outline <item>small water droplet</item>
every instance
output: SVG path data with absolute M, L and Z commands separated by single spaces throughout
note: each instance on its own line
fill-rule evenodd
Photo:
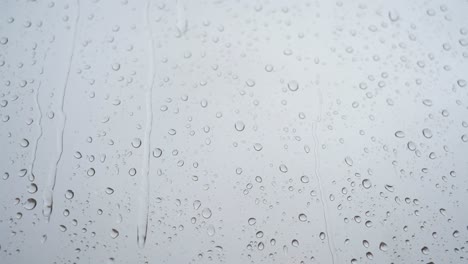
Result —
M 428 255 L 429 254 L 429 250 L 428 247 L 425 246 L 421 248 L 421 252 L 425 255 Z
M 202 215 L 205 219 L 209 219 L 212 215 L 212 213 L 210 209 L 208 208 L 204 208 L 202 211 Z
M 91 177 L 95 175 L 95 169 L 93 168 L 89 168 L 87 171 L 87 175 Z
M 288 167 L 286 165 L 282 164 L 279 166 L 279 170 L 283 173 L 287 173 L 288 171 Z
M 21 147 L 25 148 L 29 146 L 29 141 L 27 139 L 23 138 L 20 143 Z
M 362 185 L 365 189 L 369 189 L 372 185 L 370 180 L 369 179 L 365 179 L 362 181 Z
M 160 148 L 155 148 L 153 151 L 153 157 L 157 158 L 161 157 L 161 156 L 163 152 Z
M 382 242 L 381 242 L 379 246 L 379 248 L 380 250 L 385 252 L 386 251 L 388 250 L 388 247 L 386 243 Z
M 23 207 L 27 210 L 32 210 L 36 207 L 37 203 L 35 199 L 31 198 L 28 198 L 24 204 Z
M 289 81 L 287 85 L 289 90 L 294 92 L 298 90 L 299 89 L 299 85 L 297 81 L 293 80 Z
M 70 200 L 71 199 L 74 197 L 74 192 L 71 190 L 67 190 L 65 193 L 65 198 Z
M 131 145 L 135 148 L 139 148 L 141 145 L 142 144 L 141 139 L 137 138 L 134 138 L 132 141 Z
M 117 238 L 119 235 L 119 231 L 115 229 L 112 229 L 110 233 L 110 237 L 113 239 Z
M 298 217 L 301 222 L 303 222 L 307 221 L 307 216 L 305 214 L 301 213 Z
M 234 126 L 235 126 L 235 129 L 240 132 L 244 130 L 245 128 L 245 124 L 241 121 L 237 121 Z
M 402 131 L 397 131 L 396 133 L 395 131 L 395 136 L 398 138 L 404 138 L 405 137 L 405 133 Z
M 424 136 L 425 137 L 429 139 L 432 138 L 433 134 L 432 136 L 432 131 L 430 129 L 426 128 L 425 127 L 422 131 L 422 132 Z
M 326 237 L 325 233 L 323 232 L 322 231 L 319 235 L 319 238 L 322 240 L 324 240 Z

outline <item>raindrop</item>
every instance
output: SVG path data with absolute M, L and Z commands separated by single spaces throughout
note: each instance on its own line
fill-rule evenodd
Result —
M 279 166 L 279 170 L 283 173 L 287 173 L 288 171 L 288 169 L 286 165 L 282 164 Z
M 428 255 L 429 254 L 429 250 L 428 247 L 425 246 L 421 248 L 421 252 L 425 255 Z
M 256 84 L 254 80 L 250 79 L 249 78 L 246 82 L 246 85 L 250 87 L 256 86 L 254 85 Z
M 193 203 L 193 207 L 196 211 L 197 210 L 199 209 L 201 205 L 201 201 L 197 200 L 196 199 Z
M 265 71 L 268 72 L 272 72 L 274 68 L 273 65 L 269 64 L 265 65 Z
M 93 168 L 89 168 L 87 171 L 87 175 L 91 177 L 95 175 L 95 169 Z
M 157 158 L 161 157 L 162 153 L 163 153 L 161 149 L 159 148 L 155 148 L 152 153 L 153 153 L 153 157 Z
M 265 243 L 261 242 L 258 244 L 258 248 L 260 251 L 264 249 L 264 244 Z
M 432 136 L 432 131 L 430 129 L 426 128 L 425 127 L 422 131 L 422 132 L 424 136 L 425 137 L 429 139 L 432 138 L 433 134 Z
M 119 235 L 119 231 L 115 229 L 111 229 L 110 236 L 113 240 L 114 239 L 118 237 Z
M 139 148 L 141 145 L 142 144 L 141 139 L 137 138 L 134 138 L 132 141 L 131 145 L 135 148 Z
M 298 217 L 301 222 L 303 222 L 307 221 L 307 216 L 305 214 L 301 213 Z
M 262 144 L 258 143 L 255 143 L 253 146 L 256 151 L 261 151 L 263 148 Z
M 214 226 L 210 224 L 210 225 L 207 226 L 207 234 L 210 236 L 214 236 L 216 232 L 216 231 Z
M 390 20 L 390 21 L 394 22 L 398 21 L 400 17 L 398 12 L 394 10 L 388 12 L 388 16 Z
M 65 193 L 65 198 L 69 200 L 73 198 L 74 196 L 74 192 L 71 190 L 67 190 Z
M 297 81 L 293 80 L 289 81 L 287 85 L 289 90 L 294 92 L 298 90 L 299 89 L 299 85 Z
M 234 126 L 235 126 L 235 129 L 240 132 L 244 130 L 245 126 L 245 124 L 241 121 L 237 121 Z
M 112 68 L 115 72 L 116 71 L 120 70 L 120 66 L 121 67 L 119 63 L 114 63 L 113 65 L 112 63 Z
M 371 186 L 372 185 L 370 180 L 369 179 L 365 179 L 362 181 L 362 185 L 365 189 L 369 189 Z
M 319 238 L 322 240 L 324 240 L 326 237 L 325 233 L 323 232 L 322 231 L 319 235 Z
M 292 239 L 291 245 L 294 247 L 298 247 L 299 245 L 299 244 L 298 240 L 294 239 L 293 241 Z
M 107 187 L 106 190 L 106 194 L 110 195 L 114 193 L 114 189 L 109 187 Z
M 396 133 L 395 131 L 395 136 L 398 138 L 404 138 L 405 137 L 405 133 L 402 131 L 397 131 Z
M 202 211 L 202 215 L 205 219 L 209 219 L 212 215 L 212 213 L 210 209 L 208 208 L 204 208 Z
M 35 199 L 31 198 L 28 198 L 24 204 L 23 207 L 27 210 L 32 210 L 36 207 L 37 203 Z
M 25 148 L 29 146 L 29 141 L 27 139 L 23 138 L 20 143 L 21 147 Z
M 386 251 L 388 250 L 388 247 L 386 243 L 382 242 L 381 242 L 379 246 L 379 248 L 380 250 L 385 252 Z
M 32 194 L 37 192 L 38 188 L 36 184 L 35 183 L 31 183 L 28 187 L 27 189 L 28 193 Z

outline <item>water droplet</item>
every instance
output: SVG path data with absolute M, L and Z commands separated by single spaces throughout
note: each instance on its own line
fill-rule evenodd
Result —
M 120 70 L 120 66 L 121 67 L 119 63 L 114 63 L 113 65 L 112 63 L 112 68 L 115 72 L 116 71 Z
M 362 243 L 365 248 L 368 248 L 369 246 L 369 242 L 367 240 L 363 240 Z
M 388 247 L 386 243 L 382 242 L 381 242 L 379 246 L 379 248 L 380 250 L 385 252 L 386 251 L 388 250 Z
M 468 135 L 466 134 L 465 134 L 461 136 L 461 140 L 464 142 L 468 142 Z
M 74 197 L 74 192 L 71 190 L 67 190 L 65 193 L 65 198 L 70 200 L 71 199 Z
M 240 132 L 244 130 L 245 126 L 245 124 L 241 121 L 237 121 L 234 126 L 235 126 L 235 129 Z
M 29 141 L 27 139 L 23 138 L 20 143 L 21 147 L 25 148 L 29 146 Z
M 130 168 L 128 173 L 129 173 L 130 176 L 135 176 L 137 172 L 135 168 Z
M 397 131 L 396 133 L 395 131 L 395 136 L 398 138 L 404 138 L 405 137 L 405 133 L 402 131 Z
M 115 229 L 111 229 L 110 236 L 113 240 L 114 239 L 118 237 L 119 235 L 119 231 Z
M 369 189 L 371 186 L 372 185 L 370 180 L 369 179 L 365 179 L 362 181 L 362 185 L 365 189 Z
M 299 85 L 297 81 L 293 80 L 289 81 L 287 85 L 289 90 L 294 92 L 298 90 L 299 89 Z
M 264 235 L 263 231 L 259 231 L 256 233 L 256 237 L 258 238 L 262 238 Z
M 251 225 L 251 226 L 256 224 L 256 219 L 254 218 L 249 218 L 248 220 L 248 224 Z
M 286 165 L 282 164 L 279 166 L 279 170 L 283 173 L 287 173 L 288 171 L 288 167 Z
M 208 208 L 204 208 L 202 211 L 202 215 L 205 219 L 209 219 L 212 215 L 212 213 L 210 209 Z
M 432 136 L 432 131 L 430 129 L 426 128 L 425 127 L 422 131 L 422 132 L 424 136 L 425 137 L 429 139 L 432 138 L 433 134 Z
M 390 20 L 390 21 L 394 22 L 398 21 L 400 17 L 398 12 L 394 10 L 392 10 L 388 12 L 388 16 Z
M 95 169 L 93 168 L 89 168 L 87 171 L 87 175 L 91 177 L 95 175 Z
M 205 99 L 203 99 L 200 104 L 201 104 L 202 107 L 205 108 L 208 106 L 208 101 Z
M 319 238 L 322 240 L 324 240 L 326 237 L 325 233 L 323 232 L 322 231 L 319 235 Z
M 215 227 L 211 224 L 207 226 L 207 234 L 210 236 L 214 236 L 216 232 Z
M 421 248 L 421 252 L 425 255 L 428 255 L 429 254 L 429 250 L 428 247 L 425 246 Z
M 254 85 L 256 84 L 254 80 L 250 79 L 249 78 L 246 82 L 246 85 L 250 87 L 256 86 Z
M 141 145 L 142 144 L 141 139 L 137 138 L 134 138 L 132 141 L 131 145 L 135 148 L 139 148 Z
M 353 166 L 353 159 L 352 161 L 351 157 L 347 156 L 346 158 L 345 156 L 345 163 L 349 166 Z
M 262 242 L 261 241 L 258 245 L 258 248 L 261 252 L 264 248 L 264 243 Z
M 163 153 L 161 149 L 159 148 L 155 148 L 153 151 L 153 157 L 157 158 L 161 157 L 162 153 Z
M 307 221 L 307 216 L 305 214 L 301 213 L 298 217 L 301 222 L 303 222 Z
M 201 205 L 201 201 L 197 200 L 196 199 L 193 203 L 193 207 L 196 211 L 197 210 L 199 209 Z
M 298 240 L 294 239 L 293 241 L 292 239 L 291 245 L 294 247 L 298 247 L 299 245 L 299 244 Z
M 28 187 L 27 189 L 28 193 L 32 194 L 37 192 L 38 188 L 36 184 L 35 183 L 31 183 Z
M 257 151 L 261 151 L 263 148 L 262 144 L 258 143 L 255 143 L 254 145 L 254 149 Z
M 8 43 L 8 38 L 6 37 L 1 37 L 0 40 L 0 44 L 5 45 Z
M 393 192 L 394 191 L 394 187 L 391 185 L 387 185 L 389 184 L 385 185 L 385 189 L 390 192 Z
M 32 210 L 36 207 L 37 203 L 35 199 L 31 198 L 28 198 L 24 204 L 23 207 L 27 210 Z
M 272 72 L 274 68 L 273 65 L 269 64 L 265 65 L 265 71 L 268 72 Z
M 106 194 L 110 195 L 114 193 L 114 189 L 109 187 L 107 187 L 106 190 Z

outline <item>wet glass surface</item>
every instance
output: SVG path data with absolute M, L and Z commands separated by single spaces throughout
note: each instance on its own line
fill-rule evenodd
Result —
M 467 263 L 468 219 L 468 4 L 463 1 L 215 1 L 105 0 L 24 1 L 6 0 L 0 2 L 0 263 L 383 263 Z

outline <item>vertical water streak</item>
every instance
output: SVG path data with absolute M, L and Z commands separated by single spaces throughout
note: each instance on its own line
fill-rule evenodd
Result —
M 320 160 L 318 154 L 318 147 L 319 141 L 318 143 L 317 129 L 318 125 L 321 121 L 323 100 L 320 88 L 318 86 L 319 109 L 319 113 L 316 121 L 312 125 L 313 127 L 312 132 L 314 144 L 313 146 L 314 154 L 314 172 L 316 179 L 318 183 L 320 194 L 320 199 L 322 206 L 323 210 L 322 212 L 325 225 L 327 242 L 329 251 L 333 264 L 335 263 L 335 257 L 333 252 L 335 247 L 332 245 L 333 241 L 330 237 L 330 233 L 328 223 L 328 210 L 323 193 L 323 191 L 320 174 L 319 170 Z
M 60 110 L 57 117 L 59 121 L 59 125 L 57 131 L 57 153 L 55 162 L 52 165 L 53 169 L 49 173 L 45 187 L 43 195 L 43 214 L 48 221 L 52 212 L 53 206 L 53 194 L 55 186 L 57 174 L 58 165 L 61 160 L 63 152 L 63 145 L 64 133 L 66 121 L 66 115 L 64 111 L 65 98 L 69 82 L 70 73 L 72 65 L 74 54 L 77 35 L 78 29 L 78 25 L 80 18 L 80 4 L 79 0 L 77 0 L 77 13 L 76 17 L 72 42 L 71 53 L 68 62 L 68 67 L 66 75 L 65 82 L 61 95 L 60 100 Z
M 35 164 L 37 157 L 37 153 L 39 141 L 40 141 L 43 135 L 43 128 L 42 124 L 43 114 L 42 109 L 40 105 L 39 100 L 40 89 L 42 85 L 42 80 L 41 80 L 38 85 L 37 89 L 35 91 L 35 101 L 36 109 L 37 109 L 39 113 L 39 117 L 37 123 L 38 128 L 39 130 L 39 134 L 35 141 L 34 148 L 33 156 L 32 158 L 30 170 L 30 181 L 34 181 L 35 177 L 34 170 Z M 49 49 L 47 49 L 44 54 L 43 63 L 45 63 Z M 41 74 L 43 74 L 44 67 L 42 66 L 41 70 Z
M 176 26 L 178 31 L 178 35 L 176 36 L 180 37 L 184 35 L 187 32 L 188 28 L 188 24 L 185 13 L 185 6 L 183 2 L 183 0 L 176 0 L 176 12 L 177 10 Z
M 146 242 L 148 225 L 149 199 L 149 177 L 150 163 L 151 141 L 151 137 L 153 120 L 152 91 L 155 79 L 154 64 L 154 42 L 150 19 L 150 0 L 148 0 L 146 11 L 146 19 L 148 34 L 151 41 L 150 42 L 151 48 L 149 74 L 151 79 L 148 86 L 146 94 L 146 125 L 144 139 L 144 149 L 143 166 L 140 185 L 139 200 L 139 205 L 137 219 L 137 243 L 140 248 L 144 247 Z

